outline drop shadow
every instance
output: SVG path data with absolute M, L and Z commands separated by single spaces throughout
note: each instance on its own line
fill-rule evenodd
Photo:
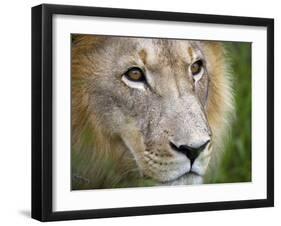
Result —
M 31 216 L 31 211 L 29 210 L 19 210 L 20 215 L 24 216 L 25 217 L 30 218 Z

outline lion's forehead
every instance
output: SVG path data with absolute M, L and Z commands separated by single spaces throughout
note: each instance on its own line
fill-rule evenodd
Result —
M 151 65 L 159 63 L 160 61 L 163 63 L 168 61 L 169 62 L 178 61 L 182 60 L 188 63 L 192 62 L 197 58 L 202 56 L 202 49 L 199 41 L 183 40 L 156 39 L 136 38 L 130 38 L 126 39 L 120 38 L 115 38 L 114 41 L 118 42 L 118 46 L 124 51 L 130 51 L 131 57 L 133 51 L 134 53 L 133 55 L 145 59 L 146 63 Z

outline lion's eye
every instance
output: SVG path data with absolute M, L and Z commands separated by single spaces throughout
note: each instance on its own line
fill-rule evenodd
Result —
M 133 67 L 129 69 L 123 74 L 123 75 L 121 79 L 126 85 L 132 88 L 144 90 L 146 89 L 146 84 L 147 84 L 145 75 L 142 69 L 141 69 L 137 67 Z
M 132 67 L 134 68 L 131 68 L 124 74 L 128 80 L 136 82 L 141 82 L 145 81 L 145 77 L 143 72 L 140 68 L 136 67 Z
M 192 64 L 191 63 L 190 69 L 191 73 L 195 80 L 196 80 L 200 79 L 204 72 L 204 69 L 202 60 L 199 60 L 197 61 Z

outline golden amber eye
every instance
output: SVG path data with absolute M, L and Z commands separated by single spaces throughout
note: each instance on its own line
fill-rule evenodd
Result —
M 197 60 L 199 61 L 194 62 L 190 67 L 191 72 L 193 76 L 195 76 L 201 72 L 203 66 L 203 62 L 201 60 Z
M 134 67 L 130 69 L 125 73 L 125 75 L 129 80 L 138 82 L 139 81 L 145 81 L 145 77 L 143 72 L 140 68 L 136 67 Z

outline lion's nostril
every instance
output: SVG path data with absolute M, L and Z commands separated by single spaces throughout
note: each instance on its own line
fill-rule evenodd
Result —
M 202 144 L 195 147 L 196 146 L 180 145 L 179 147 L 174 144 L 175 143 L 170 142 L 170 145 L 172 149 L 182 153 L 186 155 L 189 159 L 191 162 L 192 165 L 195 160 L 200 154 L 204 149 L 210 141 L 211 140 L 208 140 Z

